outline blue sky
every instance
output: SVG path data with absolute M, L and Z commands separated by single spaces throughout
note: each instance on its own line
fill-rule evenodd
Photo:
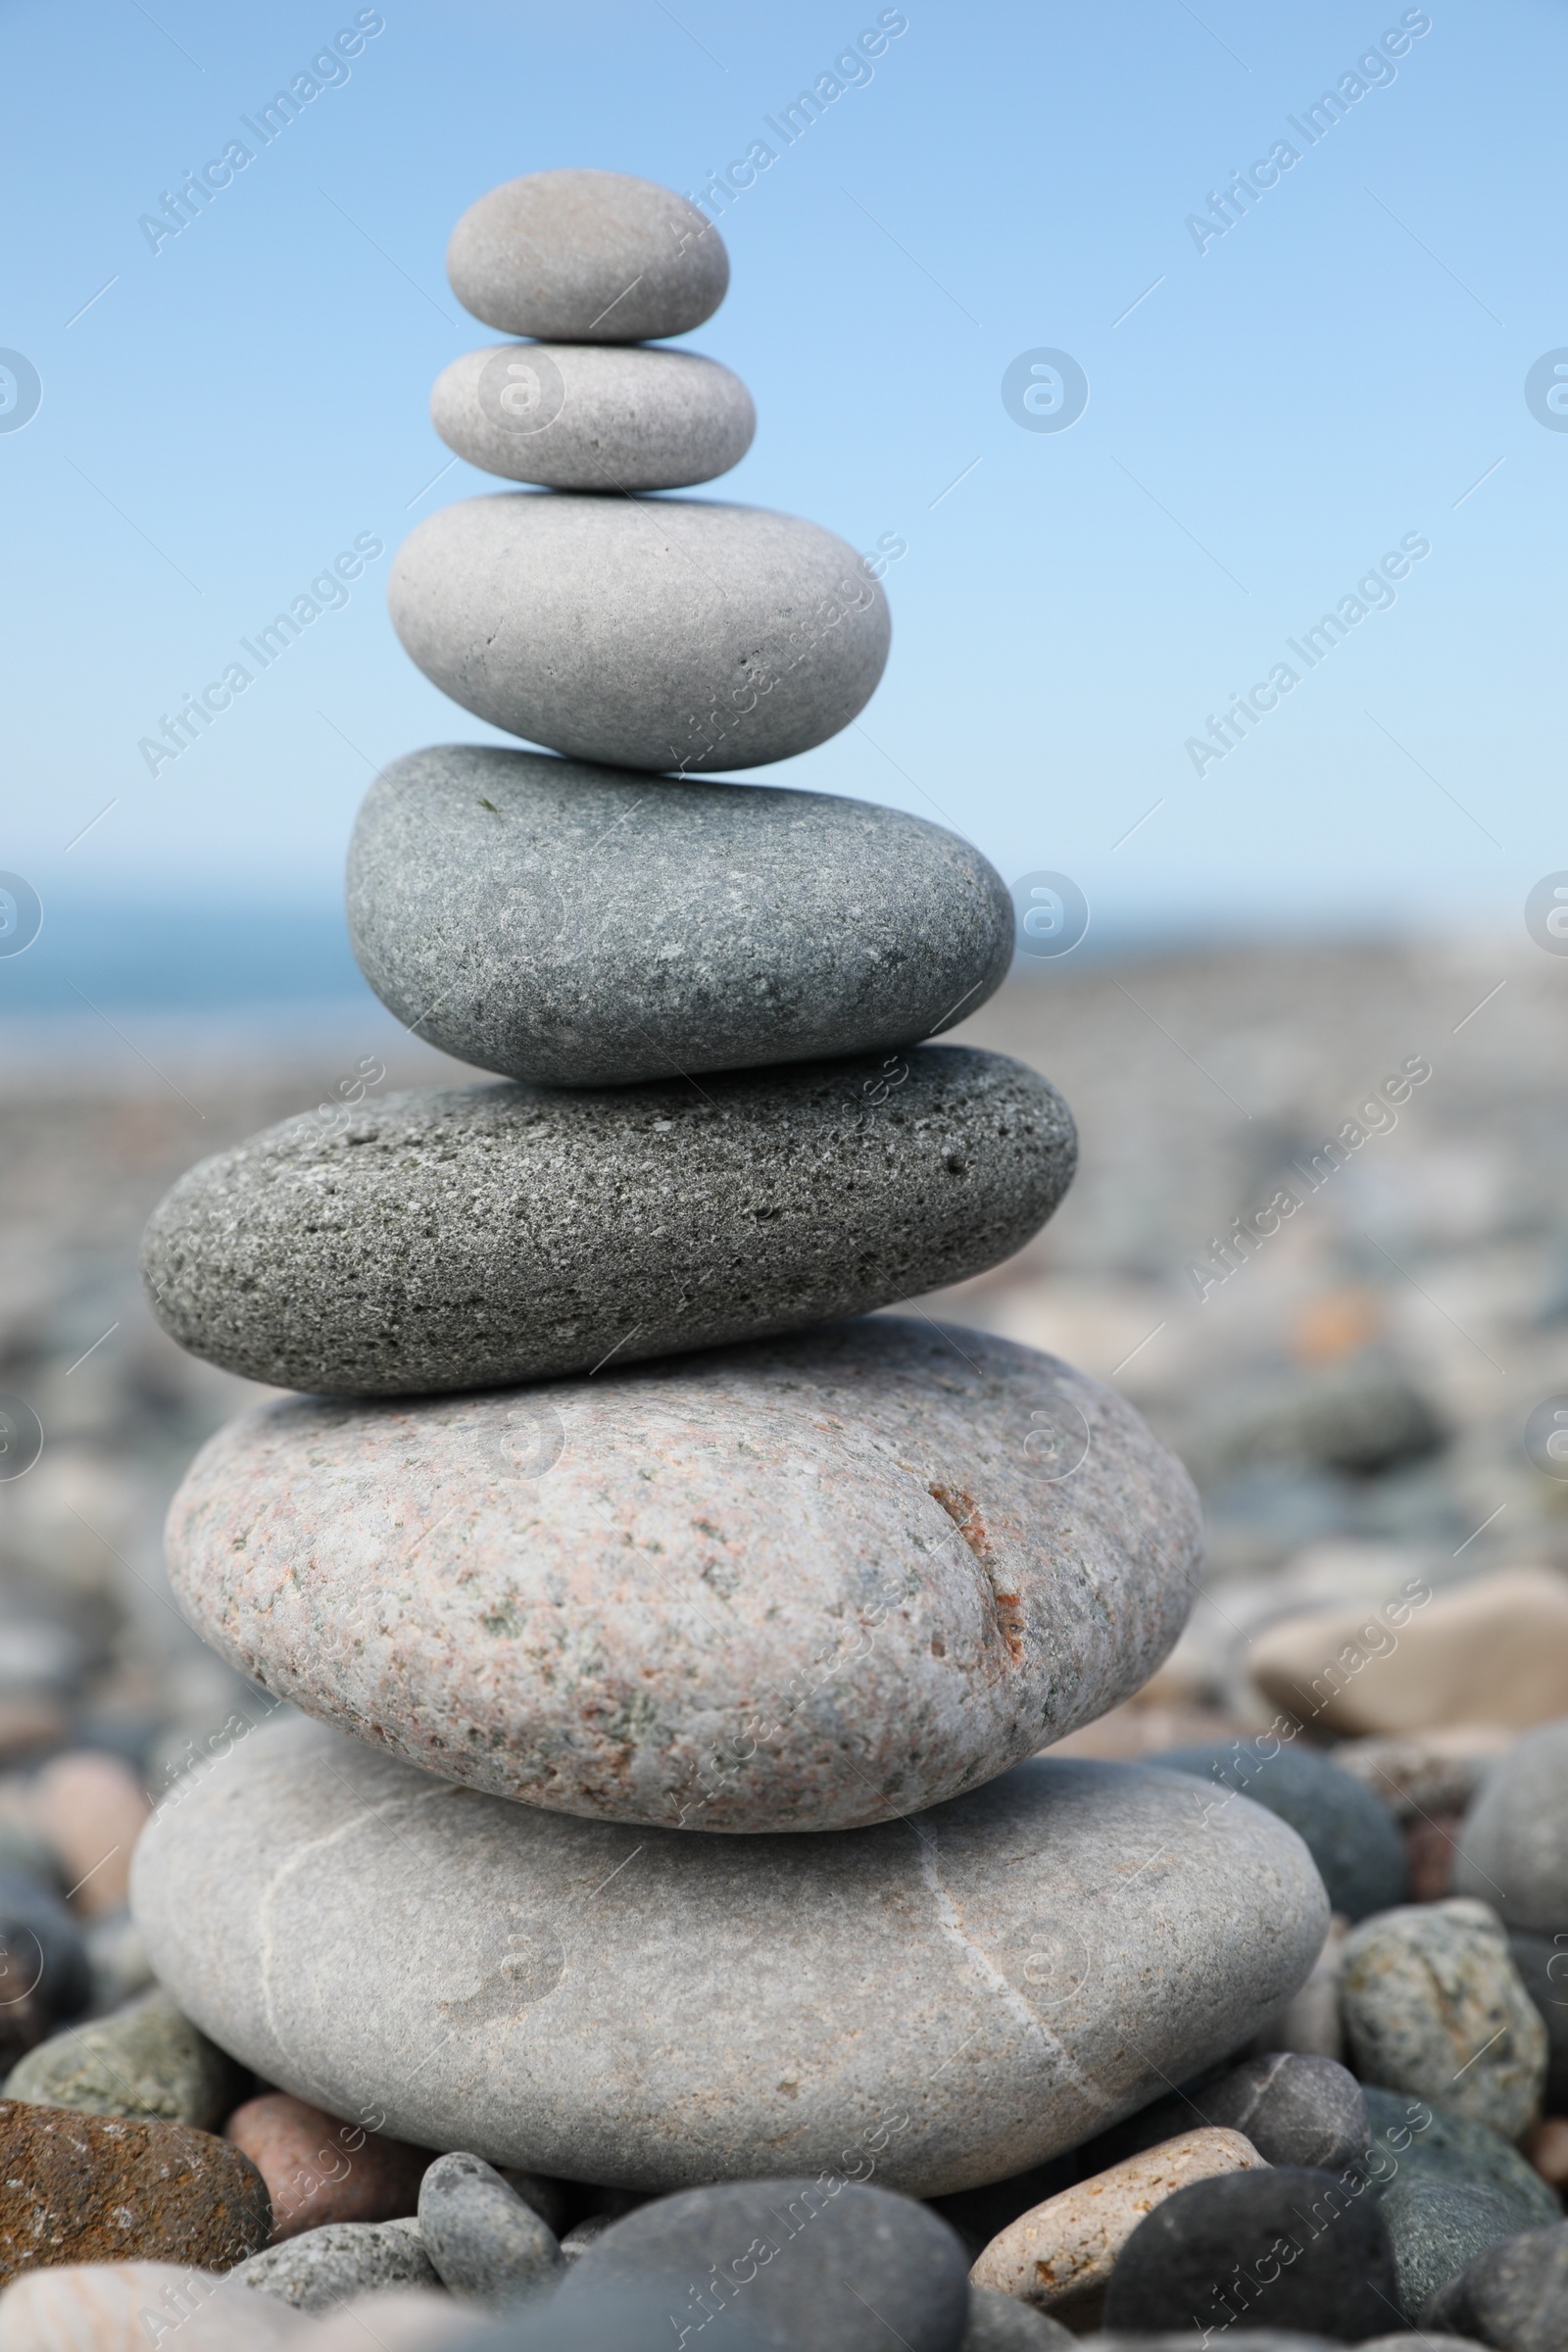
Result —
M 402 655 L 384 612 L 386 554 L 182 759 L 150 777 L 136 744 L 360 536 L 392 548 L 433 507 L 494 486 L 450 457 L 427 421 L 428 386 L 451 357 L 496 339 L 450 295 L 441 262 L 452 224 L 486 187 L 530 170 L 587 163 L 701 191 L 857 38 L 892 12 L 907 29 L 724 210 L 732 293 L 691 342 L 744 376 L 760 413 L 753 453 L 710 493 L 808 514 L 866 552 L 892 539 L 893 657 L 859 728 L 758 777 L 875 799 L 944 818 L 1006 872 L 1068 871 L 1108 932 L 1351 923 L 1517 925 L 1529 886 L 1567 860 L 1559 681 L 1568 438 L 1526 405 L 1527 371 L 1568 339 L 1560 242 L 1561 91 L 1568 82 L 1568 15 L 1538 0 L 1472 6 L 1144 0 L 1125 8 L 798 0 L 789 10 L 715 0 L 575 0 L 572 9 L 390 1 L 351 68 L 156 254 L 138 222 L 364 11 L 319 0 L 242 11 L 194 0 L 52 8 L 4 0 L 1 171 L 13 232 L 0 339 L 38 372 L 38 412 L 0 439 L 5 541 L 4 868 L 24 873 L 65 927 L 204 901 L 290 919 L 335 899 L 353 811 L 376 764 L 433 740 L 504 741 L 438 694 Z M 1003 400 L 1007 369 L 1039 349 L 1068 353 L 1088 378 L 1088 407 L 1066 431 L 1025 430 Z M 1287 648 L 1412 537 L 1431 547 L 1311 670 Z M 1187 743 L 1282 662 L 1300 681 L 1200 776 Z M 1209 199 L 1285 143 L 1299 157 L 1223 229 Z M 1343 116 L 1312 144 L 1296 123 L 1326 89 L 1342 91 Z

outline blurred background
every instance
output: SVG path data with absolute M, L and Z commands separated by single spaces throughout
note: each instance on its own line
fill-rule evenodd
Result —
M 577 163 L 649 175 L 709 204 L 731 250 L 732 294 L 696 340 L 753 387 L 761 420 L 753 452 L 714 493 L 809 514 L 883 565 L 896 625 L 888 675 L 860 721 L 821 750 L 757 775 L 907 808 L 972 837 L 1011 881 L 1068 876 L 1090 915 L 1069 953 L 1027 956 L 967 1035 L 1042 1067 L 1079 1117 L 1082 1172 L 1061 1213 L 1017 1261 L 923 1307 L 1068 1354 L 1141 1403 L 1193 1466 L 1211 1524 L 1207 1597 L 1149 1706 L 1171 1725 L 1269 1719 L 1250 1659 L 1271 1621 L 1522 1570 L 1568 1572 L 1568 1491 L 1548 1443 L 1568 1371 L 1562 956 L 1549 919 L 1568 867 L 1555 676 L 1568 441 L 1568 314 L 1554 240 L 1567 20 L 1541 0 L 1494 11 L 1152 0 L 1121 10 L 664 2 L 220 9 L 208 0 L 90 0 L 72 16 L 3 0 L 4 185 L 14 237 L 0 320 L 0 619 L 7 646 L 0 958 L 0 1389 L 42 1424 L 42 1455 L 0 1485 L 0 1763 L 96 1746 L 155 1788 L 244 1694 L 178 1622 L 159 1565 L 161 1513 L 194 1447 L 248 1393 L 163 1340 L 140 1298 L 133 1250 L 148 1209 L 184 1166 L 382 1064 L 387 1087 L 455 1073 L 398 1030 L 356 974 L 339 908 L 343 853 L 359 798 L 382 762 L 422 743 L 505 740 L 441 698 L 398 649 L 382 601 L 390 552 L 436 506 L 490 488 L 434 436 L 427 391 L 448 360 L 487 338 L 445 286 L 445 239 L 474 197 L 515 173 Z M 384 554 L 177 759 L 145 748 L 335 556 L 368 537 Z M 356 23 L 364 49 L 266 144 L 246 124 Z M 199 211 L 181 181 L 239 139 L 253 160 Z M 1226 715 L 1283 664 L 1298 681 L 1250 724 Z M 1568 1653 L 1526 1609 L 1517 1642 L 1556 1661 L 1568 1712 Z M 875 67 L 834 72 L 850 41 L 879 24 L 889 36 Z M 804 89 L 820 113 L 788 143 L 775 126 Z M 1262 1238 L 1254 1221 L 1285 1187 L 1300 1204 Z

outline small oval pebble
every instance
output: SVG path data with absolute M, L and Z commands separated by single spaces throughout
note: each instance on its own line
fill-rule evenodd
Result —
M 423 2178 L 418 2200 L 418 2219 L 424 2246 L 445 2286 L 463 2299 L 499 2305 L 553 2282 L 564 2267 L 561 2245 L 540 2218 L 489 2164 L 467 2152 L 452 2152 L 438 2158 Z
M 513 1078 L 558 1085 L 615 1084 L 906 1047 L 976 1012 L 1007 973 L 1014 922 L 1004 883 L 979 852 L 937 824 L 862 802 L 768 787 L 642 777 L 542 755 L 479 746 L 442 746 L 399 760 L 376 780 L 359 812 L 348 858 L 347 899 L 351 938 L 364 974 L 396 1016 L 445 1053 Z M 893 1103 L 905 1082 L 893 1055 L 865 1100 Z
M 1357 2071 L 1365 2081 L 1429 2099 L 1441 2099 L 1471 2119 L 1516 2140 L 1539 2116 L 1547 2064 L 1547 2032 L 1513 1964 L 1501 1923 L 1486 1903 L 1457 1899 L 1438 1904 L 1397 1908 L 1365 1921 L 1348 1941 L 1340 1995 L 1347 2035 Z
M 272 2220 L 265 2184 L 250 2163 L 224 2140 L 180 2126 L 69 2111 L 0 2100 L 0 2166 L 10 2188 L 0 2207 L 0 2280 L 39 2265 L 148 2259 L 176 2261 L 198 2269 L 226 2269 L 268 2243 Z
M 346 2113 L 373 2094 L 400 2135 L 571 2179 L 654 2189 L 761 2176 L 786 2147 L 803 2172 L 874 2170 L 878 2184 L 933 2195 L 1020 2173 L 1217 2058 L 1278 2003 L 1319 1947 L 1326 1904 L 1303 1845 L 1282 1823 L 1244 1801 L 1203 1829 L 1178 1777 L 1136 1767 L 1039 1759 L 921 1817 L 829 1837 L 716 1837 L 584 1821 L 459 1788 L 298 1719 L 259 1731 L 191 1794 L 160 1810 L 138 1849 L 132 1899 L 162 1980 L 195 2017 L 270 2081 L 309 2087 Z
M 234 2283 L 308 2313 L 323 2312 L 351 2296 L 378 2288 L 403 2285 L 435 2287 L 440 2283 L 423 2246 L 416 2221 L 395 2220 L 379 2224 L 332 2223 L 274 2245 L 241 2263 L 231 2275 Z
M 190 1472 L 169 1518 L 169 1573 L 186 1615 L 231 1664 L 310 1712 L 447 1778 L 554 1810 L 713 1831 L 837 1830 L 920 1809 L 996 1775 L 1142 1685 L 1180 1632 L 1199 1554 L 1199 1510 L 1183 1472 L 1119 1396 L 1055 1360 L 980 1334 L 877 1317 L 664 1368 L 395 1409 L 291 1400 L 261 1408 L 212 1441 Z M 1054 1428 L 1074 1435 L 1068 1477 L 1043 1451 Z
M 513 343 L 468 353 L 445 368 L 432 390 L 431 419 L 445 443 L 468 463 L 509 479 L 565 490 L 623 493 L 687 487 L 711 479 L 740 463 L 755 434 L 756 414 L 749 390 L 727 368 L 697 353 L 559 343 Z
M 1279 2052 L 1250 2060 L 1196 2094 L 1193 2103 L 1206 2121 L 1245 2133 L 1267 2164 L 1338 2172 L 1366 2158 L 1372 2138 L 1368 2101 L 1360 2084 L 1345 2067 L 1325 2057 Z
M 708 318 L 723 299 L 729 276 L 728 256 L 717 228 L 690 202 L 656 182 L 615 172 L 583 168 L 535 172 L 499 185 L 473 203 L 459 220 L 448 247 L 447 273 L 455 295 L 471 314 L 504 332 L 580 342 L 625 343 L 685 333 Z
M 510 733 L 580 759 L 645 770 L 706 773 L 784 760 L 828 740 L 857 716 L 880 681 L 892 630 L 885 595 L 854 551 L 827 529 L 792 515 L 718 502 L 514 491 L 466 500 L 430 514 L 400 547 L 389 575 L 390 614 L 405 649 L 431 681 L 463 707 Z
M 416 2214 L 421 2178 L 431 2159 L 430 2149 L 413 2147 L 333 2116 L 287 2093 L 271 2092 L 247 2100 L 229 2115 L 223 2134 L 255 2164 L 269 2187 L 274 2216 L 274 2243 L 334 2223 L 377 2223 Z
M 243 2083 L 243 2072 L 182 2014 L 165 1992 L 157 1989 L 111 2016 L 78 2025 L 41 2044 L 15 2066 L 4 2084 L 5 2098 L 103 2115 L 154 2118 L 206 2131 L 216 2130 Z
M 985 1269 L 1016 1250 L 1052 1214 L 1072 1177 L 1077 1144 L 1067 1107 L 1044 1079 L 1004 1056 L 935 1045 L 904 1054 L 902 1079 L 871 1056 L 624 1089 L 557 1091 L 508 1086 L 388 1096 L 334 1123 L 293 1118 L 188 1171 L 153 1212 L 142 1260 L 158 1318 L 182 1346 L 253 1380 L 321 1393 L 389 1395 L 481 1388 L 581 1372 L 787 1331 L 913 1297 Z
M 836 2352 L 886 2352 L 890 2339 L 911 2352 L 958 2352 L 968 2310 L 963 2251 L 954 2231 L 927 2207 L 875 2186 L 833 2179 L 784 2178 L 700 2187 L 648 2204 L 612 2226 L 568 2270 L 561 2289 L 562 2308 L 605 2291 L 660 2291 L 668 2297 L 672 2342 L 685 2325 L 697 2329 L 716 2305 L 751 2325 L 768 2343 L 801 2348 L 830 2343 Z

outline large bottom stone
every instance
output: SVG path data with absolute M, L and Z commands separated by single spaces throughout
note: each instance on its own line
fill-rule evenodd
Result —
M 1015 2174 L 1085 2138 L 1246 2041 L 1304 1978 L 1325 1935 L 1328 1902 L 1303 1844 L 1277 1819 L 1240 1798 L 1204 1822 L 1205 1795 L 1185 1777 L 1138 1767 L 1041 1758 L 920 1816 L 830 1837 L 728 1837 L 588 1823 L 441 1783 L 321 1728 L 293 1721 L 255 1735 L 202 1784 L 155 1815 L 134 1859 L 133 1905 L 155 1968 L 187 2014 L 267 2080 L 342 2116 L 373 2108 L 396 2136 L 565 2178 L 657 2190 L 725 2180 L 822 2172 L 932 2195 Z

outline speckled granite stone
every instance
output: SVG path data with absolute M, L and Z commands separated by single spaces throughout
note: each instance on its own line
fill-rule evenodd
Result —
M 728 287 L 729 262 L 720 232 L 695 205 L 657 182 L 601 170 L 565 169 L 535 172 L 501 184 L 478 199 L 460 219 L 446 254 L 448 278 L 460 302 L 484 322 L 505 332 L 587 343 L 627 343 L 683 333 L 700 324 L 717 309 Z
M 37 2046 L 12 2070 L 3 2086 L 5 2098 L 100 2115 L 151 2118 L 216 2132 L 243 2092 L 245 2079 L 230 2059 L 179 2012 L 167 1994 L 156 1989 L 114 2014 L 80 2024 Z
M 349 1406 L 300 1400 L 265 1406 L 215 1437 L 195 1462 L 169 1517 L 169 1570 L 185 1615 L 237 1669 L 316 1715 L 452 1780 L 570 1813 L 717 1831 L 836 1830 L 920 1809 L 991 1778 L 1138 1690 L 1174 1644 L 1189 1609 L 1200 1545 L 1200 1509 L 1185 1473 L 1119 1396 L 1054 1358 L 976 1332 L 882 1317 L 663 1366 L 485 1396 Z M 1076 1432 L 1070 1476 L 1050 1438 Z
M 1013 908 L 1002 878 L 974 847 L 924 819 L 850 799 L 759 786 L 654 779 L 543 755 L 473 746 L 443 746 L 406 756 L 381 774 L 362 806 L 349 851 L 347 896 L 351 939 L 365 976 L 400 1020 L 446 1053 L 506 1076 L 560 1085 L 611 1084 L 886 1050 L 933 1035 L 975 1012 L 1005 977 L 1013 946 Z M 903 1087 L 896 1061 L 881 1079 L 889 1102 Z
M 449 365 L 433 386 L 430 416 L 441 438 L 466 462 L 509 479 L 566 490 L 636 492 L 693 486 L 728 470 L 745 455 L 755 432 L 756 411 L 747 388 L 726 367 L 695 353 L 558 343 L 513 343 L 468 353 Z
M 1363 2082 L 1446 2102 L 1471 2119 L 1516 2141 L 1540 2115 L 1548 2056 L 1546 2030 L 1513 1963 L 1501 1922 L 1490 1905 L 1464 1897 L 1441 1903 L 1395 1908 L 1366 1920 L 1348 1939 L 1341 1984 L 1342 2015 L 1355 2069 Z
M 256 1733 L 179 1801 L 166 1801 L 137 1845 L 131 1900 L 159 1974 L 190 2015 L 271 2082 L 346 2115 L 372 2097 L 397 2135 L 577 2180 L 652 2189 L 823 2170 L 930 2195 L 1011 2175 L 1087 2136 L 1247 2039 L 1308 1971 L 1327 1925 L 1322 1885 L 1297 1834 L 1243 1798 L 1203 1826 L 1188 1781 L 1139 1767 L 1042 1758 L 921 1817 L 829 1837 L 722 1838 L 589 1822 L 455 1788 L 297 1718 Z
M 290 1119 L 187 1172 L 154 1211 L 143 1245 L 143 1268 L 160 1321 L 182 1346 L 253 1380 L 329 1394 L 412 1394 L 532 1380 L 786 1331 L 916 1296 L 1000 1262 L 1044 1224 L 1070 1182 L 1077 1145 L 1068 1109 L 1047 1082 L 1011 1059 L 951 1045 L 910 1049 L 896 1088 L 878 1056 L 570 1094 L 506 1086 L 396 1095 L 362 1105 L 339 1127 Z
M 828 740 L 856 716 L 875 690 L 887 659 L 892 625 L 883 592 L 852 548 L 823 527 L 791 515 L 713 501 L 522 491 L 466 499 L 430 514 L 402 545 L 389 571 L 390 614 L 407 653 L 457 703 L 509 732 L 574 757 L 641 769 L 707 773 L 782 760 Z

